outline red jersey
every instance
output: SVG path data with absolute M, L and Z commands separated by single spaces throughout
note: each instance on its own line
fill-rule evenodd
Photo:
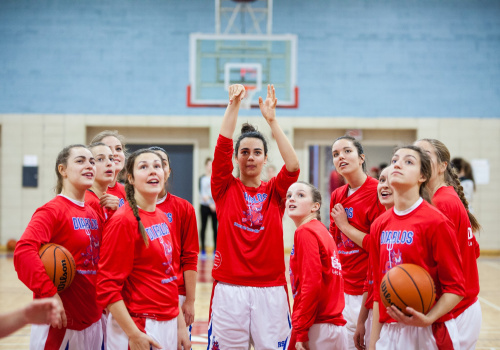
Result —
M 103 309 L 96 303 L 96 272 L 100 254 L 100 247 L 102 231 L 102 223 L 99 217 L 92 208 L 84 204 L 80 205 L 63 196 L 59 195 L 41 207 L 37 209 L 17 245 L 14 254 L 14 265 L 20 279 L 27 287 L 33 291 L 36 298 L 52 297 L 57 293 L 57 289 L 47 274 L 38 253 L 41 246 L 47 243 L 55 243 L 63 246 L 72 254 L 76 264 L 77 271 L 70 287 L 59 293 L 67 316 L 67 328 L 74 330 L 83 330 L 99 320 Z
M 111 187 L 110 185 L 105 193 L 113 195 L 119 198 L 119 207 L 121 207 L 125 204 L 126 200 L 126 194 L 124 185 L 118 182 L 116 182 L 115 186 Z
M 267 182 L 262 182 L 258 188 L 244 186 L 240 179 L 232 176 L 233 166 L 232 160 L 233 150 L 233 140 L 219 135 L 212 164 L 213 170 L 211 181 L 212 195 L 216 205 L 217 218 L 219 223 L 217 245 L 212 274 L 215 280 L 232 284 L 259 287 L 279 286 L 286 285 L 282 220 L 284 212 L 284 201 L 288 187 L 298 180 L 299 170 L 289 173 L 284 165 L 278 175 Z
M 465 280 L 465 296 L 452 311 L 455 318 L 466 310 L 470 306 L 478 300 L 479 286 L 479 281 L 477 264 L 476 259 L 476 248 L 478 245 L 477 241 L 472 231 L 471 224 L 466 209 L 452 186 L 438 188 L 432 199 L 434 205 L 454 224 L 455 232 L 459 245 L 463 271 Z
M 419 265 L 428 271 L 436 285 L 436 302 L 443 293 L 453 293 L 461 296 L 465 295 L 462 267 L 456 235 L 450 221 L 440 212 L 428 203 L 424 201 L 408 214 L 400 216 L 395 213 L 393 207 L 381 216 L 373 223 L 371 231 L 373 235 L 371 252 L 371 261 L 373 265 L 374 287 L 374 301 L 379 301 L 380 323 L 396 322 L 388 316 L 384 306 L 380 301 L 380 282 L 387 271 L 393 267 L 405 263 L 409 263 Z M 451 312 L 439 318 L 438 322 L 443 322 L 452 318 Z
M 188 270 L 197 271 L 197 267 L 199 248 L 197 224 L 195 211 L 192 205 L 186 200 L 168 193 L 165 197 L 161 199 L 157 202 L 157 207 L 166 215 L 172 235 L 172 239 L 174 244 L 174 269 L 179 272 L 178 277 L 178 283 L 179 295 L 186 295 L 186 292 L 183 275 L 183 271 Z
M 102 258 L 99 264 L 98 276 L 97 299 L 99 304 L 104 307 L 119 300 L 123 300 L 130 314 L 135 317 L 143 317 L 161 320 L 170 320 L 177 316 L 179 311 L 178 300 L 177 271 L 174 270 L 173 259 L 173 245 L 170 231 L 165 214 L 157 208 L 154 212 L 149 212 L 139 209 L 139 215 L 149 238 L 149 247 L 146 246 L 138 228 L 138 223 L 128 202 L 109 219 L 104 228 L 102 246 Z
M 85 193 L 85 204 L 86 204 L 93 208 L 100 217 L 102 221 L 102 222 L 106 222 L 108 218 L 112 216 L 112 214 L 116 211 L 113 211 L 100 205 L 100 200 L 98 196 L 92 191 L 88 189 Z
M 345 209 L 349 223 L 358 230 L 368 234 L 370 233 L 370 226 L 375 219 L 385 211 L 385 207 L 379 202 L 377 192 L 378 181 L 368 175 L 366 180 L 361 187 L 348 197 L 348 192 L 349 186 L 345 185 L 335 190 L 331 195 L 330 212 L 335 204 L 340 203 Z M 336 242 L 342 266 L 345 290 L 345 293 L 351 295 L 359 295 L 363 294 L 363 288 L 365 280 L 367 276 L 368 260 L 368 254 L 363 248 L 358 246 L 341 231 L 335 224 L 334 220 L 330 216 L 330 232 Z
M 342 315 L 345 304 L 344 299 L 342 270 L 335 243 L 325 226 L 319 220 L 313 220 L 298 227 L 294 236 L 294 245 L 290 257 L 290 278 L 294 301 L 292 317 L 292 337 L 291 348 L 295 348 L 294 342 L 305 342 L 309 340 L 308 335 L 309 328 L 316 323 L 328 323 L 343 326 L 346 322 Z

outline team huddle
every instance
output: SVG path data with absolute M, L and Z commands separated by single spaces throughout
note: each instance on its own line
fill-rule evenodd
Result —
M 210 305 L 207 349 L 334 349 L 473 349 L 478 339 L 481 322 L 477 262 L 479 247 L 474 235 L 481 227 L 470 212 L 447 148 L 439 140 L 423 139 L 395 151 L 388 167 L 383 169 L 378 180 L 367 175 L 363 146 L 352 137 L 342 136 L 332 143 L 333 164 L 346 183 L 332 192 L 330 200 L 330 225 L 328 230 L 320 221 L 321 195 L 316 187 L 298 180 L 300 171 L 299 161 L 295 151 L 276 119 L 276 100 L 274 86 L 268 86 L 266 99 L 259 98 L 260 110 L 271 130 L 285 164 L 277 175 L 265 181 L 260 178 L 267 159 L 268 147 L 265 137 L 251 125 L 244 123 L 237 141 L 233 141 L 240 105 L 245 93 L 243 85 L 232 85 L 214 154 L 210 183 L 218 224 L 217 242 L 212 273 L 214 280 Z M 195 210 L 189 202 L 168 192 L 168 181 L 172 165 L 166 151 L 158 146 L 139 150 L 125 157 L 125 139 L 116 132 L 104 131 L 94 137 L 90 145 L 70 145 L 60 152 L 56 161 L 57 196 L 36 211 L 16 247 L 14 254 L 14 264 L 20 280 L 32 290 L 35 298 L 53 298 L 63 307 L 52 324 L 32 325 L 30 349 L 190 349 L 190 328 L 193 323 L 199 247 Z M 382 305 L 379 286 L 386 272 L 400 264 L 415 264 L 429 272 L 436 287 L 436 302 L 426 315 L 408 307 L 405 311 Z M 64 246 L 74 257 L 77 273 L 70 287 L 59 293 L 47 274 L 38 254 L 40 247 L 48 242 Z M 291 292 L 287 289 L 282 222 L 285 212 L 297 226 L 290 258 Z M 293 294 L 293 312 L 290 312 L 288 292 Z M 233 176 L 234 162 L 238 168 L 238 176 Z

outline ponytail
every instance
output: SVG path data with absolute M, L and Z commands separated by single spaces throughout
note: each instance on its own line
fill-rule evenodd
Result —
M 133 185 L 130 184 L 127 178 L 125 186 L 126 198 L 132 210 L 135 217 L 138 222 L 138 225 L 139 231 L 145 243 L 146 247 L 149 247 L 149 240 L 143 224 L 142 223 L 139 213 L 138 207 L 134 196 L 134 189 Z
M 451 167 L 450 163 L 448 163 L 445 173 L 445 179 L 446 183 L 450 185 L 454 188 L 456 192 L 463 204 L 467 212 L 471 225 L 473 232 L 480 231 L 481 227 L 474 215 L 470 212 L 469 208 L 469 204 L 465 196 L 458 176 L 456 172 Z

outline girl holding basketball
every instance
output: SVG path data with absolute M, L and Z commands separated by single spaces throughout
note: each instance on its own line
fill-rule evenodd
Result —
M 99 303 L 110 311 L 107 329 L 107 349 L 148 349 L 152 346 L 157 348 L 174 349 L 180 344 L 186 348 L 190 347 L 183 316 L 179 314 L 177 276 L 173 263 L 173 243 L 166 215 L 156 207 L 157 198 L 164 186 L 164 175 L 161 156 L 154 151 L 145 149 L 134 152 L 126 163 L 127 177 L 125 186 L 127 194 L 127 203 L 109 219 L 103 232 L 102 259 L 99 264 L 97 298 Z
M 62 320 L 62 328 L 53 328 L 48 325 L 33 325 L 31 331 L 30 348 L 35 348 L 96 350 L 101 348 L 102 340 L 101 318 L 102 308 L 96 302 L 96 274 L 100 253 L 102 223 L 99 215 L 84 202 L 86 190 L 92 186 L 95 175 L 95 167 L 94 158 L 90 150 L 85 145 L 70 145 L 62 150 L 57 157 L 55 170 L 57 176 L 56 197 L 41 207 L 37 209 L 17 245 L 14 255 L 14 264 L 20 280 L 32 290 L 35 298 L 53 297 L 61 303 L 63 310 L 61 314 Z M 48 243 L 63 245 L 72 255 L 76 264 L 76 274 L 70 287 L 59 293 L 54 284 L 47 274 L 38 254 L 41 246 Z
M 299 173 L 299 162 L 294 150 L 278 123 L 275 113 L 276 101 L 274 86 L 268 86 L 266 100 L 259 98 L 260 110 L 271 129 L 285 164 L 277 176 L 266 182 L 261 179 L 263 167 L 267 159 L 267 143 L 263 135 L 250 125 L 245 123 L 234 148 L 232 138 L 236 125 L 240 104 L 245 92 L 243 85 L 232 85 L 229 89 L 229 103 L 224 116 L 214 155 L 211 185 L 219 223 L 217 247 L 212 274 L 215 280 L 212 295 L 209 328 L 209 349 L 248 349 L 252 342 L 256 349 L 287 348 L 290 332 L 288 298 L 286 290 L 282 219 L 284 212 L 284 199 L 289 186 L 297 180 Z M 239 167 L 240 177 L 233 177 L 233 156 Z
M 113 155 L 110 147 L 102 143 L 90 144 L 89 148 L 93 154 L 96 166 L 96 172 L 94 182 L 91 188 L 86 191 L 85 196 L 85 202 L 89 205 L 100 215 L 103 222 L 104 222 L 115 212 L 108 206 L 101 206 L 101 202 L 100 199 L 105 196 L 109 186 L 113 181 L 115 176 Z M 115 197 L 115 204 L 118 199 L 119 198 Z
M 333 143 L 332 150 L 333 161 L 336 171 L 346 179 L 346 185 L 338 188 L 331 194 L 330 209 L 331 214 L 330 231 L 337 245 L 344 279 L 345 306 L 343 315 L 347 322 L 346 326 L 348 334 L 349 349 L 355 349 L 354 341 L 353 339 L 362 303 L 364 285 L 367 277 L 368 263 L 367 243 L 369 243 L 370 224 L 386 210 L 379 201 L 377 195 L 377 180 L 366 174 L 365 156 L 362 145 L 356 140 L 349 136 L 342 136 Z
M 373 272 L 371 264 L 369 264 L 368 269 L 367 278 L 365 282 L 361 309 L 358 318 L 356 329 L 354 335 L 354 344 L 358 350 L 363 350 L 368 347 L 371 331 L 373 316 Z M 392 208 L 394 204 L 394 200 L 393 191 L 389 184 L 388 176 L 389 172 L 389 168 L 387 167 L 380 172 L 378 185 L 377 186 L 377 192 L 380 203 L 388 210 Z M 370 248 L 371 244 L 367 243 L 365 247 L 366 249 Z M 368 236 L 371 240 L 374 236 Z
M 432 175 L 427 187 L 432 195 L 432 203 L 453 222 L 460 249 L 463 271 L 465 279 L 466 292 L 465 296 L 453 310 L 459 333 L 461 349 L 474 349 L 479 336 L 482 318 L 481 308 L 478 300 L 479 286 L 478 268 L 476 260 L 479 254 L 479 246 L 473 233 L 480 229 L 480 225 L 474 216 L 468 209 L 468 203 L 465 197 L 458 177 L 451 167 L 451 158 L 450 153 L 446 146 L 438 140 L 432 139 L 423 139 L 414 143 L 424 150 L 430 157 L 432 165 Z
M 346 322 L 342 315 L 344 300 L 342 271 L 338 256 L 337 248 L 329 232 L 320 220 L 321 194 L 317 188 L 305 182 L 296 182 L 289 187 L 286 196 L 286 211 L 297 227 L 294 237 L 294 245 L 290 258 L 290 277 L 294 299 L 292 318 L 292 334 L 289 349 L 305 350 L 338 349 L 347 349 L 347 334 L 344 326 Z
M 172 235 L 172 239 L 174 244 L 174 269 L 179 272 L 178 277 L 179 302 L 188 328 L 189 336 L 191 333 L 191 328 L 194 321 L 194 306 L 197 275 L 197 267 L 199 248 L 196 215 L 193 206 L 186 200 L 178 197 L 168 192 L 168 179 L 171 173 L 170 161 L 167 153 L 162 147 L 149 147 L 161 156 L 164 174 L 165 183 L 163 189 L 160 193 L 157 202 L 157 207 L 166 215 Z
M 373 223 L 371 231 L 373 235 L 370 253 L 374 274 L 374 287 L 373 324 L 370 342 L 370 349 L 446 349 L 459 349 L 457 329 L 451 311 L 464 296 L 464 280 L 456 235 L 449 220 L 439 211 L 423 199 L 427 197 L 426 186 L 432 175 L 431 164 L 428 155 L 416 146 L 405 146 L 395 152 L 391 161 L 389 178 L 394 195 L 394 207 L 382 215 Z M 405 310 L 410 316 L 404 314 L 394 306 L 386 308 L 380 303 L 381 297 L 379 288 L 383 275 L 393 267 L 404 263 L 415 264 L 425 269 L 431 276 L 436 287 L 437 301 L 426 315 L 409 307 Z
M 126 195 L 124 185 L 119 182 L 118 181 L 123 172 L 126 158 L 126 152 L 125 137 L 116 131 L 104 130 L 92 138 L 91 144 L 101 142 L 110 147 L 113 154 L 113 160 L 115 164 L 115 174 L 112 182 L 109 184 L 107 192 L 100 198 L 101 206 L 104 207 L 108 207 L 112 210 L 115 210 L 124 205 L 126 199 Z

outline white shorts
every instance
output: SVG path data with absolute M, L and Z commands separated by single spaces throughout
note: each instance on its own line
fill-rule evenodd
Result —
M 357 323 L 363 299 L 363 295 L 351 295 L 344 293 L 345 303 L 345 307 L 343 311 L 343 317 L 347 322 L 345 326 L 347 332 L 348 342 L 348 349 L 356 350 L 354 342 L 354 334 L 356 330 Z
M 145 330 L 147 334 L 161 345 L 164 350 L 177 350 L 177 319 L 176 317 L 171 320 L 165 321 L 161 321 L 145 318 Z M 110 313 L 108 317 L 107 328 L 107 350 L 127 350 L 128 348 L 129 339 L 125 332 L 124 332 Z M 153 350 L 158 348 L 152 347 Z
M 288 297 L 284 286 L 276 287 L 253 287 L 234 285 L 217 282 L 213 292 L 210 320 L 208 334 L 208 349 L 235 349 L 248 350 L 253 343 L 255 350 L 271 349 L 282 350 L 287 349 L 290 338 L 291 326 Z
M 101 322 L 103 338 L 103 345 L 102 349 L 107 349 L 107 345 L 106 340 L 107 340 L 106 331 L 108 315 L 106 310 L 106 312 L 102 314 L 101 318 Z
M 368 346 L 370 341 L 370 337 L 372 328 L 373 316 L 373 309 L 369 309 L 368 312 L 368 316 L 366 321 L 365 322 L 365 335 L 364 340 L 365 338 L 365 344 L 367 348 Z
M 101 320 L 100 320 L 85 329 L 80 331 L 67 329 L 60 329 L 54 328 L 49 325 L 37 325 L 33 324 L 31 327 L 30 346 L 30 350 L 49 349 L 53 349 L 84 350 L 101 350 L 103 338 Z
M 186 296 L 182 295 L 179 294 L 179 300 L 180 306 L 181 308 L 186 299 Z M 187 327 L 188 335 L 189 335 L 189 339 L 191 342 L 191 337 L 192 325 L 191 325 Z M 180 310 L 181 312 L 183 311 L 181 310 Z
M 418 327 L 410 326 L 399 323 L 392 323 L 390 324 L 384 323 L 380 333 L 380 337 L 376 344 L 376 350 L 398 350 L 402 349 L 407 350 L 419 350 L 423 349 L 430 350 L 438 350 L 435 337 L 433 333 L 432 326 L 424 327 Z M 455 320 L 453 319 L 444 323 L 452 342 L 453 349 L 460 350 L 460 346 L 458 336 Z
M 319 324 L 313 324 L 310 328 L 308 333 L 309 341 L 309 346 L 310 350 L 315 350 L 334 349 L 343 350 L 347 349 L 348 344 L 347 339 L 347 334 L 345 326 L 338 326 L 333 324 L 325 323 Z
M 467 308 L 464 312 L 455 319 L 459 335 L 460 346 L 461 350 L 475 349 L 476 344 L 478 340 L 482 321 L 482 313 L 480 304 L 479 300 Z

